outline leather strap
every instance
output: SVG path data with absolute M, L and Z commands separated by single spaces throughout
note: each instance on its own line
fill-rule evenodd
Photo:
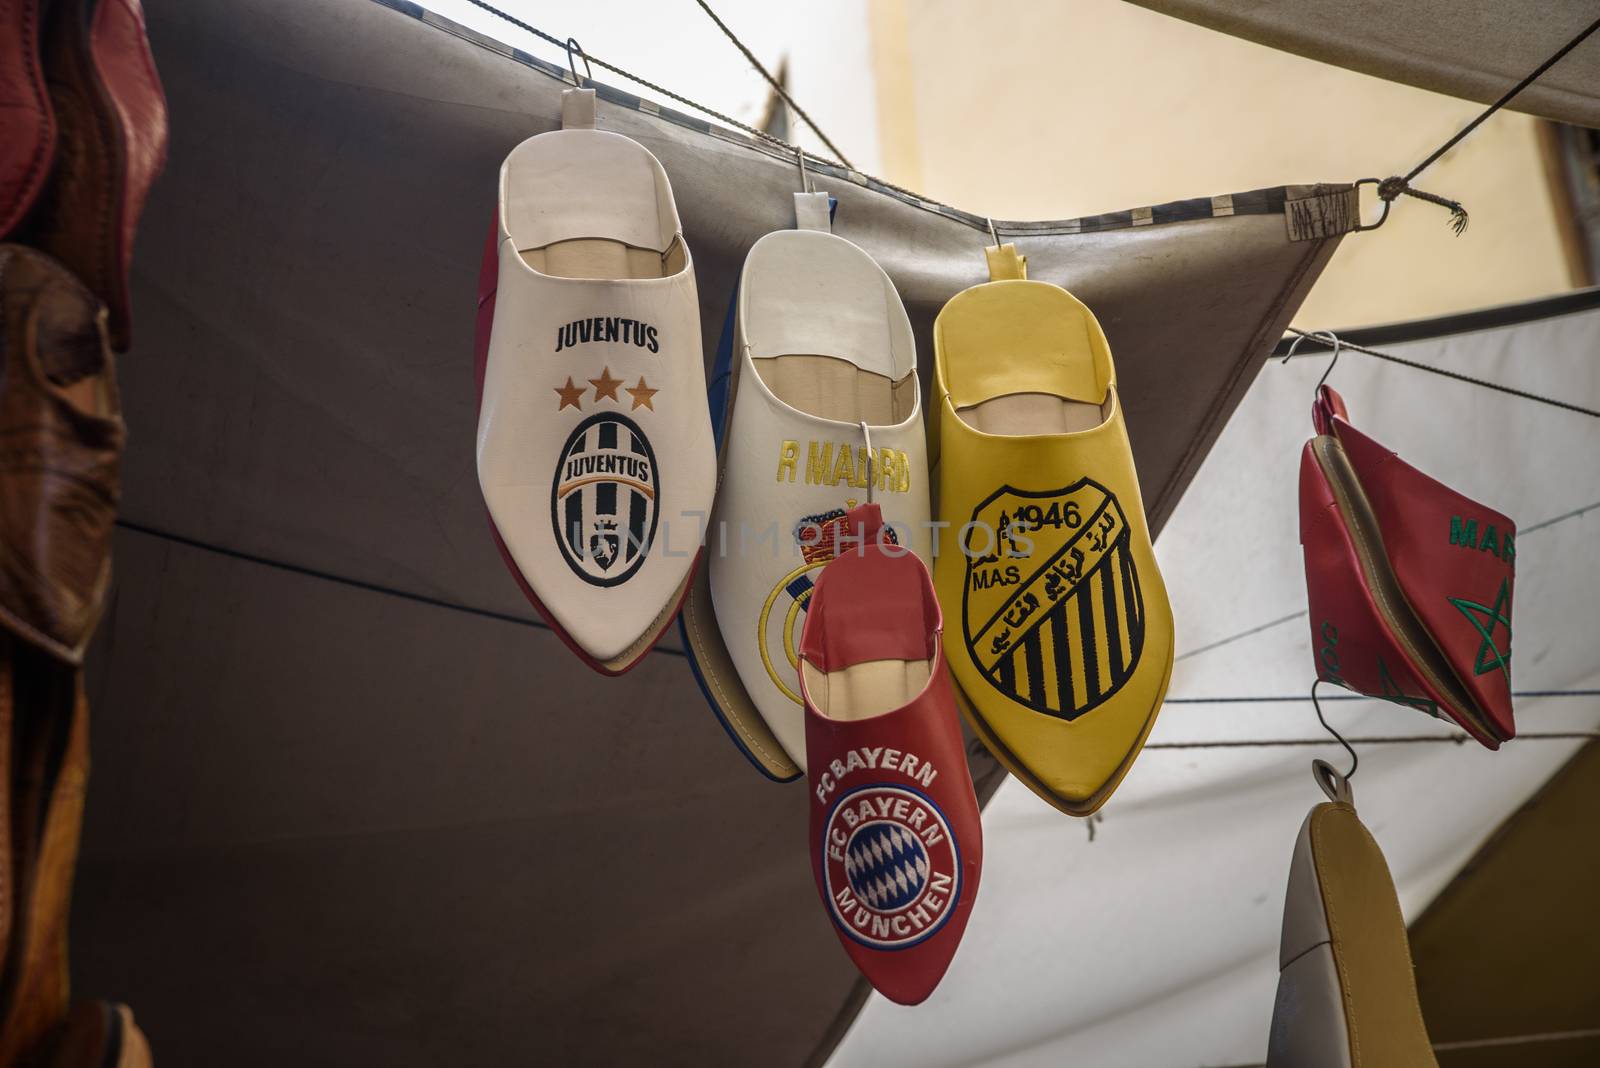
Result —
M 831 233 L 831 213 L 830 196 L 827 192 L 793 193 L 797 229 Z
M 1335 417 L 1348 422 L 1348 413 L 1341 396 L 1331 386 L 1323 385 L 1319 387 L 1313 407 L 1313 422 L 1317 433 L 1323 435 L 1331 435 L 1333 431 L 1333 421 Z
M 1347 779 L 1325 761 L 1316 758 L 1313 762 L 1313 776 L 1319 786 L 1332 802 L 1346 804 L 1354 807 L 1353 791 Z
M 985 252 L 991 281 L 1027 279 L 1026 257 L 1017 253 L 1015 245 L 1009 243 L 1002 245 L 986 247 Z
M 595 117 L 595 91 L 591 89 L 570 89 L 562 92 L 562 129 L 594 129 L 596 124 Z

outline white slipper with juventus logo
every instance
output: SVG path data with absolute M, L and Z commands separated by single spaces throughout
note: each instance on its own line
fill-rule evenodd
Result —
M 670 623 L 690 583 L 715 488 L 715 455 L 707 407 L 695 276 L 666 174 L 651 152 L 629 138 L 594 129 L 594 91 L 570 90 L 563 95 L 563 129 L 531 138 L 514 148 L 501 169 L 494 256 L 486 254 L 480 286 L 478 474 L 496 542 L 524 593 L 573 651 L 598 671 L 617 675 L 636 664 Z
M 743 266 L 732 333 L 731 407 L 722 444 L 720 489 L 707 540 L 706 580 L 697 583 L 683 609 L 686 647 L 712 706 L 739 747 L 771 778 L 795 779 L 806 764 L 805 718 L 798 682 L 800 638 L 815 577 L 828 561 L 859 542 L 844 513 L 870 501 L 879 504 L 889 537 L 929 560 L 929 507 L 926 453 L 912 330 L 892 281 L 865 251 L 830 232 L 827 194 L 796 194 L 798 229 L 768 234 L 754 244 Z

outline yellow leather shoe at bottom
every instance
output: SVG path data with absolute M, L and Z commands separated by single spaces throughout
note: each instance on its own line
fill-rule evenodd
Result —
M 934 574 L 946 620 L 946 651 L 974 730 L 1003 764 L 1044 799 L 1067 813 L 1085 816 L 1100 808 L 1128 771 L 1153 725 L 1170 679 L 1174 629 L 1165 586 L 1155 561 L 1105 336 L 1087 307 L 1056 285 L 1019 279 L 987 283 L 960 293 L 945 306 L 935 325 L 940 481 L 939 519 L 950 524 L 942 535 Z
M 1382 852 L 1348 800 L 1317 805 L 1306 819 L 1296 846 L 1287 892 L 1280 957 L 1280 974 L 1267 1056 L 1267 1068 L 1438 1068 L 1420 1009 L 1406 930 L 1393 882 Z

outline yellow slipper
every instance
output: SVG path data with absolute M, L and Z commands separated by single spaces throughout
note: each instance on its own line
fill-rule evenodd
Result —
M 1287 886 L 1280 946 L 1280 972 L 1266 1059 L 1266 1068 L 1438 1068 L 1420 1007 L 1407 933 L 1394 884 L 1382 851 L 1357 814 L 1348 781 L 1324 761 L 1314 761 L 1314 776 L 1330 800 L 1312 809 L 1297 837 Z
M 1099 809 L 1125 775 L 1153 726 L 1169 681 L 1173 655 L 1173 624 L 1167 594 L 1154 557 L 1108 347 L 1099 323 L 1084 304 L 1056 285 L 1026 279 L 1025 262 L 1010 245 L 989 249 L 991 281 L 955 295 L 938 315 L 934 331 L 941 524 L 934 578 L 946 619 L 946 658 L 967 699 L 964 710 L 975 732 L 1010 771 L 1051 804 L 1072 815 L 1087 815 Z

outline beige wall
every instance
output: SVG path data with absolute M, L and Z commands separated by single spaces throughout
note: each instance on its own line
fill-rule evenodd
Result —
M 1067 218 L 1185 198 L 1278 185 L 1385 176 L 1408 169 L 1477 113 L 1478 106 L 1273 51 L 1113 0 L 868 0 L 881 155 L 886 178 L 968 210 L 1011 219 Z M 1473 217 L 1465 236 L 1453 237 L 1445 209 L 1403 199 L 1381 231 L 1349 237 L 1295 321 L 1306 328 L 1341 327 L 1430 315 L 1545 295 L 1571 287 L 1538 149 L 1534 119 L 1502 112 L 1418 179 L 1419 187 L 1463 201 Z

